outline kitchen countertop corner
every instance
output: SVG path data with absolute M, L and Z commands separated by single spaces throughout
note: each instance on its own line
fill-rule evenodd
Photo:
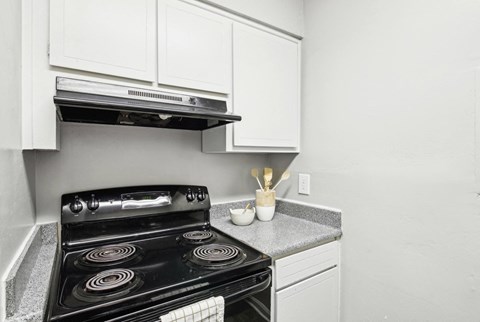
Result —
M 271 221 L 263 222 L 256 219 L 251 225 L 245 226 L 238 226 L 233 224 L 228 213 L 230 208 L 243 208 L 247 202 L 253 202 L 253 200 L 246 200 L 239 202 L 219 204 L 213 205 L 210 213 L 212 226 L 246 243 L 260 251 L 270 256 L 275 260 L 340 238 L 342 234 L 341 225 L 341 213 L 340 211 L 319 207 L 314 207 L 283 201 L 277 201 L 276 210 L 274 217 Z

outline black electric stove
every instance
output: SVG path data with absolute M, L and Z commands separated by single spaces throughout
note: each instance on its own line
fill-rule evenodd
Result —
M 159 321 L 159 316 L 181 307 L 212 296 L 223 296 L 226 304 L 226 320 L 235 321 L 238 314 L 248 317 L 250 321 L 263 321 L 269 319 L 271 272 L 268 267 L 271 263 L 271 258 L 210 226 L 209 215 L 210 199 L 207 187 L 197 186 L 162 185 L 107 189 L 62 195 L 62 251 L 50 295 L 48 321 Z

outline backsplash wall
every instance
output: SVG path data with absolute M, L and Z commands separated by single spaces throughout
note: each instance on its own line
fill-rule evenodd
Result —
M 265 167 L 268 157 L 263 154 L 206 154 L 201 152 L 201 132 L 176 130 L 102 125 L 90 125 L 67 123 L 61 123 L 61 151 L 57 152 L 46 151 L 38 152 L 36 164 L 37 222 L 41 223 L 60 220 L 60 198 L 63 193 L 103 188 L 138 185 L 161 184 L 195 184 L 208 186 L 213 202 L 249 198 L 253 198 L 257 183 L 250 175 L 250 167 Z

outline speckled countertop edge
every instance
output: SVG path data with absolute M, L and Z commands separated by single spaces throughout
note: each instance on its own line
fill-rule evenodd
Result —
M 5 312 L 7 317 L 11 316 L 15 313 L 16 309 L 19 304 L 27 286 L 29 277 L 35 265 L 42 243 L 40 231 L 40 226 L 36 226 L 33 231 L 23 250 L 11 268 L 5 281 Z
M 283 201 L 277 200 L 275 217 L 269 222 L 262 222 L 256 219 L 250 226 L 236 226 L 230 220 L 228 208 L 244 208 L 247 202 L 253 202 L 253 200 L 244 200 L 235 202 L 218 204 L 212 205 L 210 212 L 212 226 L 246 243 L 252 247 L 270 256 L 275 260 L 340 238 L 342 234 L 341 225 L 341 211 L 319 207 L 315 207 Z
M 19 321 L 43 321 L 50 282 L 51 273 L 57 251 L 58 243 L 58 227 L 56 222 L 51 224 L 38 225 L 34 230 L 32 235 L 18 259 L 16 261 L 5 282 L 6 318 L 6 322 Z

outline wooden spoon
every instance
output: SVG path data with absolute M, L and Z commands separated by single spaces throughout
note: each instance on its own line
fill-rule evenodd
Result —
M 245 212 L 251 207 L 251 205 L 249 202 L 246 207 L 244 209 L 242 213 L 242 215 L 246 213 Z
M 257 181 L 261 190 L 264 191 L 264 190 L 261 184 L 258 175 L 259 177 L 258 172 L 259 172 L 258 168 L 252 168 L 251 171 L 251 175 L 255 178 L 256 178 Z
M 272 168 L 264 168 L 264 177 L 265 187 L 265 191 L 269 191 L 270 190 L 271 182 L 273 176 L 273 172 Z
M 290 175 L 290 173 L 287 169 L 282 175 L 278 182 L 276 184 L 272 189 L 272 190 L 276 190 L 275 189 L 280 183 L 281 182 L 285 180 L 289 179 Z

